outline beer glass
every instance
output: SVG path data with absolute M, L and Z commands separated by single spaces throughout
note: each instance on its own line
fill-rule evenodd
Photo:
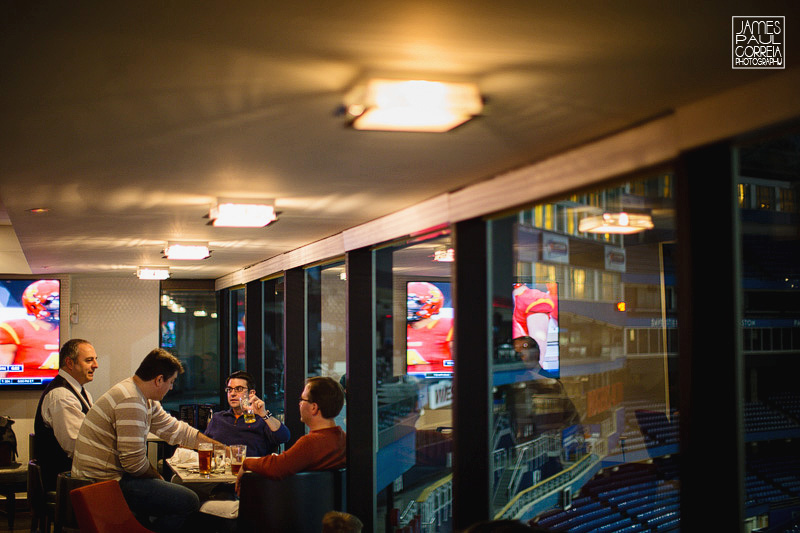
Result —
M 246 456 L 246 445 L 230 445 L 231 455 L 231 471 L 233 475 L 237 475 L 241 467 L 242 463 Z
M 253 411 L 253 407 L 248 397 L 247 396 L 243 396 L 240 402 L 242 407 L 243 415 L 245 423 L 251 424 L 256 421 L 255 415 Z
M 212 470 L 212 465 L 213 443 L 207 442 L 202 442 L 198 444 L 198 469 L 200 474 L 206 477 L 209 477 Z

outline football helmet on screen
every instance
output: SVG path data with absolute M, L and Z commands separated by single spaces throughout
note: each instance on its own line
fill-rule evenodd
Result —
M 414 322 L 438 314 L 444 302 L 444 296 L 440 289 L 428 282 L 410 282 L 407 288 L 408 292 L 407 297 L 407 322 Z
M 28 313 L 38 319 L 54 322 L 59 320 L 59 311 L 60 297 L 59 292 L 60 286 L 58 281 L 54 280 L 40 280 L 33 283 L 26 288 L 22 295 L 22 303 Z

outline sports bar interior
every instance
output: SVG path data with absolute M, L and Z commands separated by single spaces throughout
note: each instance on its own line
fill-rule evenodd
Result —
M 512 519 L 544 531 L 663 532 L 702 531 L 789 533 L 800 529 L 800 97 L 800 3 L 787 1 L 674 2 L 412 1 L 64 2 L 7 0 L 1 7 L 3 145 L 0 149 L 0 322 L 26 316 L 10 287 L 43 279 L 59 281 L 59 339 L 88 338 L 99 354 L 99 368 L 88 388 L 95 398 L 132 374 L 149 350 L 161 346 L 180 358 L 185 370 L 162 405 L 175 416 L 203 429 L 209 413 L 226 407 L 225 377 L 242 369 L 255 376 L 257 393 L 292 432 L 287 449 L 306 431 L 296 404 L 308 376 L 331 376 L 346 387 L 346 404 L 338 420 L 347 433 L 348 459 L 344 510 L 362 520 L 365 533 L 457 533 L 478 522 Z M 0 379 L 0 415 L 14 420 L 18 466 L 26 465 L 41 384 L 14 380 L 12 371 Z M 0 466 L 0 530 L 30 530 L 31 508 L 24 483 L 7 481 Z M 737 63 L 741 19 L 778 20 L 748 52 L 782 61 Z M 225 221 L 229 205 L 267 214 L 260 222 Z M 204 253 L 184 260 L 167 255 L 183 244 Z M 542 341 L 534 333 L 534 316 L 546 316 Z M 168 450 L 158 446 L 151 458 L 162 465 Z

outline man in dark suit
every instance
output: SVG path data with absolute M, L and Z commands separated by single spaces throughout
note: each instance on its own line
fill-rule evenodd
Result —
M 59 353 L 59 372 L 43 392 L 36 410 L 34 426 L 34 449 L 31 454 L 39 463 L 42 470 L 43 482 L 46 490 L 54 490 L 58 473 L 71 470 L 72 457 L 79 428 L 92 403 L 91 395 L 82 386 L 93 380 L 94 373 L 98 366 L 96 353 L 91 343 L 82 339 L 71 339 L 64 344 Z

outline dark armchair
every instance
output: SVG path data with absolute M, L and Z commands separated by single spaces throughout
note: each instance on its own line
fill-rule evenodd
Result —
M 346 469 L 337 470 L 299 473 L 279 481 L 269 479 L 251 472 L 243 474 L 240 485 L 240 499 L 237 529 L 241 531 L 271 531 L 285 533 L 320 532 L 323 516 L 330 510 L 346 511 Z

